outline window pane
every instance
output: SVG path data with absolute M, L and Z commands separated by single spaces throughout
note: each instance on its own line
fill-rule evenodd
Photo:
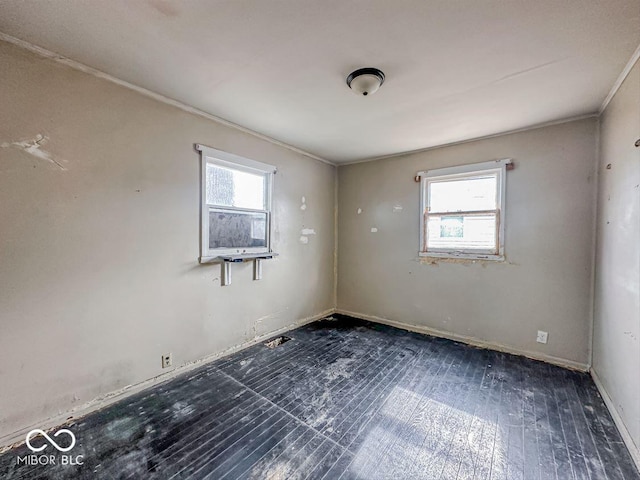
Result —
M 496 210 L 496 200 L 497 174 L 490 174 L 492 175 L 467 179 L 438 181 L 429 182 L 429 200 L 430 212 L 438 213 L 464 211 Z
M 207 204 L 261 210 L 266 209 L 265 202 L 265 175 L 261 174 L 255 174 L 216 165 L 208 163 L 206 167 L 206 194 Z
M 436 249 L 459 250 L 483 250 L 492 251 L 496 250 L 496 214 L 489 214 L 485 215 L 429 215 L 427 227 L 427 250 Z
M 209 248 L 239 248 L 262 247 L 267 247 L 267 213 L 244 212 L 228 211 L 217 209 L 209 209 Z

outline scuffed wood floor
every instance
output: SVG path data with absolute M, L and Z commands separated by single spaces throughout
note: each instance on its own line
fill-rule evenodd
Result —
M 83 466 L 16 466 L 16 456 L 31 453 L 23 446 L 0 455 L 0 477 L 6 479 L 246 479 L 494 479 L 594 479 L 629 480 L 640 478 L 603 402 L 589 376 L 527 359 L 339 316 L 290 331 L 291 340 L 272 349 L 260 344 L 126 399 L 70 424 L 78 442 L 72 454 L 85 456 Z

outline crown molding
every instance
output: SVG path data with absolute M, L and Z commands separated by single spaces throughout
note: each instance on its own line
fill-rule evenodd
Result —
M 640 45 L 639 45 L 627 63 L 614 84 L 613 85 L 609 93 L 603 102 L 600 108 L 598 113 L 602 114 L 623 83 L 624 81 L 640 58 Z
M 306 151 L 273 138 L 211 114 L 194 107 L 118 78 L 94 68 L 21 39 L 12 36 L 0 31 L 0 40 L 20 47 L 41 56 L 93 76 L 129 89 L 160 102 L 180 109 L 184 111 L 207 119 L 242 132 L 318 161 L 334 166 L 337 164 Z
M 340 163 L 336 166 L 340 167 L 355 164 L 370 162 L 421 153 L 442 148 L 499 137 L 528 131 L 571 122 L 578 121 L 590 118 L 596 118 L 600 115 L 596 113 L 591 113 L 533 125 L 526 127 L 472 138 L 443 144 L 436 145 L 419 149 L 391 154 L 348 162 Z
M 83 72 L 129 89 L 163 103 L 253 136 L 260 139 L 323 163 L 337 167 L 380 160 L 409 155 L 446 147 L 508 135 L 589 118 L 597 117 L 603 112 L 622 84 L 640 58 L 640 44 L 635 51 L 614 84 L 597 113 L 583 115 L 547 122 L 526 127 L 439 145 L 369 158 L 346 162 L 333 162 L 291 145 L 211 114 L 189 105 L 118 78 L 94 68 L 26 41 L 4 33 L 0 31 L 0 40 L 17 46 L 49 59 Z

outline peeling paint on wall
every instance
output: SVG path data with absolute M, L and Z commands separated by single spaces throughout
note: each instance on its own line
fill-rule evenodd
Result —
M 302 196 L 301 200 L 301 204 L 300 209 L 304 211 L 307 207 L 306 203 L 306 199 L 305 196 Z
M 55 165 L 63 171 L 67 169 L 62 164 L 55 159 L 51 153 L 40 148 L 48 142 L 49 138 L 41 134 L 37 134 L 33 139 L 24 140 L 15 142 L 4 142 L 0 144 L 0 148 L 14 148 L 19 149 L 37 158 L 48 162 Z
M 398 205 L 394 205 L 393 209 L 393 213 L 398 213 L 402 211 L 403 209 L 402 205 L 396 204 Z
M 362 212 L 362 209 L 360 208 L 357 209 L 357 213 L 359 216 Z
M 379 230 L 375 227 L 372 227 L 370 231 L 372 232 L 370 233 L 377 233 L 378 231 Z
M 300 323 L 327 315 L 334 308 L 334 224 L 335 194 L 336 168 L 252 135 L 154 101 L 135 92 L 48 62 L 1 41 L 2 68 L 1 83 L 16 91 L 0 109 L 0 192 L 11 201 L 0 203 L 3 230 L 0 239 L 0 277 L 13 286 L 0 292 L 0 319 L 10 318 L 9 306 L 30 318 L 46 318 L 62 333 L 54 337 L 58 348 L 71 350 L 76 339 L 63 333 L 74 326 L 74 319 L 88 314 L 96 324 L 110 324 L 100 337 L 101 345 L 120 344 L 131 351 L 132 357 L 125 360 L 88 348 L 86 362 L 65 362 L 65 382 L 56 381 L 56 364 L 39 365 L 19 357 L 42 338 L 27 329 L 25 335 L 14 335 L 31 325 L 3 325 L 0 348 L 8 363 L 24 364 L 23 369 L 1 369 L 2 385 L 13 385 L 0 394 L 0 435 L 12 442 L 19 430 L 36 423 L 41 428 L 58 425 L 74 412 L 95 409 L 118 397 L 174 376 L 174 370 L 161 370 L 157 352 L 174 351 L 173 366 L 201 363 L 205 351 L 209 360 L 250 345 L 244 339 L 256 318 L 272 313 L 282 305 L 299 305 L 256 325 L 259 334 L 277 335 Z M 194 221 L 192 200 L 199 196 L 198 168 L 185 174 L 184 164 L 169 153 L 177 150 L 195 158 L 189 147 L 195 140 L 212 138 L 226 149 L 279 167 L 273 198 L 273 248 L 287 251 L 286 259 L 264 262 L 267 283 L 253 282 L 251 263 L 233 267 L 239 285 L 217 293 L 210 290 L 220 284 L 220 263 L 198 264 L 196 252 L 183 254 L 175 267 L 159 275 L 138 266 L 146 261 L 130 254 L 138 236 L 156 238 L 161 248 L 198 243 L 197 228 L 166 228 L 166 222 L 149 221 L 149 205 L 191 225 Z M 109 275 L 93 275 L 97 282 L 79 296 L 76 288 L 66 288 L 65 282 L 51 282 L 46 274 L 63 264 L 78 266 L 76 280 L 92 275 L 92 266 L 77 263 L 97 247 L 109 246 L 114 278 L 140 274 L 140 280 L 126 287 L 130 308 L 115 317 L 101 307 L 105 290 L 120 291 Z M 110 105 L 109 118 L 140 118 L 134 155 L 128 131 L 103 129 L 78 117 L 100 117 L 102 105 Z M 131 323 L 135 317 L 141 329 L 156 330 L 158 341 L 133 343 L 116 332 Z M 105 194 L 112 201 L 107 224 L 96 222 L 94 231 L 87 230 L 95 215 L 94 202 Z M 309 245 L 287 250 L 295 240 L 294 233 L 309 225 L 319 228 Z M 146 227 L 137 229 L 130 241 L 114 241 L 111 235 L 102 235 L 102 230 L 123 231 L 135 224 Z M 171 329 L 173 304 L 180 304 L 188 324 L 177 333 Z M 69 149 L 95 152 L 79 172 Z M 34 97 L 49 99 L 55 114 L 43 116 L 43 109 L 31 108 Z M 47 150 L 60 166 L 22 151 L 37 142 L 35 156 Z M 171 291 L 171 298 L 145 295 L 149 281 L 160 291 Z M 287 285 L 274 300 L 270 287 L 280 278 L 287 278 Z M 40 240 L 62 246 L 52 256 L 48 248 L 30 248 Z M 302 195 L 312 194 L 310 211 L 298 213 Z M 47 392 L 45 401 L 31 390 L 40 384 Z M 45 289 L 48 294 L 33 302 L 33 292 Z M 190 301 L 197 290 L 207 297 L 202 301 Z M 220 319 L 229 319 L 224 328 L 217 328 Z M 75 391 L 83 400 L 71 402 Z M 246 302 L 248 290 L 255 302 Z M 312 294 L 313 301 L 298 302 Z M 150 165 L 163 174 L 147 171 Z M 144 319 L 134 314 L 145 310 Z M 88 236 L 68 233 L 86 232 Z
M 316 233 L 314 229 L 310 228 L 303 228 L 301 231 L 301 235 L 299 241 L 303 244 L 308 244 L 309 240 L 308 235 L 315 235 Z
M 638 151 L 633 143 L 640 129 L 640 63 L 635 63 L 599 118 L 599 154 L 598 219 L 595 260 L 593 338 L 593 371 L 613 415 L 630 451 L 640 467 L 640 377 L 638 373 L 640 366 L 640 319 L 638 314 L 640 302 L 640 258 L 638 253 L 640 242 L 640 205 L 638 198 L 640 171 Z

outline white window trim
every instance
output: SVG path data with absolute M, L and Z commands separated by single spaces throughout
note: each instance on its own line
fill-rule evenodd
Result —
M 200 190 L 200 256 L 199 261 L 202 263 L 214 261 L 219 261 L 221 256 L 251 254 L 271 253 L 272 200 L 273 192 L 273 178 L 277 170 L 275 166 L 253 160 L 196 143 L 195 148 L 201 153 Z M 227 210 L 233 210 L 245 212 L 252 212 L 267 213 L 266 247 L 226 248 L 209 249 L 209 211 L 206 196 L 206 164 L 211 164 L 223 166 L 252 173 L 259 173 L 266 176 L 265 184 L 266 210 L 255 210 L 243 208 L 216 206 L 216 208 Z
M 505 206 L 506 180 L 506 166 L 512 163 L 512 159 L 501 159 L 501 160 L 421 171 L 416 174 L 420 177 L 420 231 L 419 256 L 437 258 L 457 258 L 475 260 L 481 260 L 504 261 Z M 484 253 L 480 251 L 476 252 L 443 250 L 441 249 L 426 251 L 426 237 L 425 211 L 427 207 L 428 197 L 427 193 L 428 183 L 437 178 L 438 180 L 465 176 L 471 173 L 476 173 L 480 174 L 493 171 L 498 173 L 498 181 L 499 187 L 496 200 L 497 210 L 498 246 L 497 253 Z

